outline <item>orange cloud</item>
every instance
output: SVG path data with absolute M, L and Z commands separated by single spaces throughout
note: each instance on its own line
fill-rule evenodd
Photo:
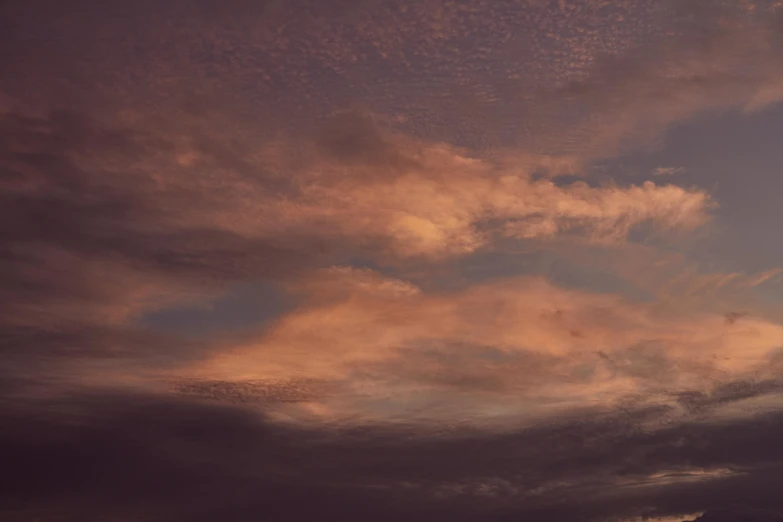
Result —
M 472 252 L 485 246 L 494 234 L 531 239 L 549 238 L 566 233 L 578 233 L 600 242 L 624 240 L 631 228 L 647 221 L 665 229 L 691 229 L 705 223 L 712 203 L 705 191 L 646 182 L 640 186 L 613 186 L 595 187 L 580 182 L 562 186 L 549 179 L 534 179 L 530 167 L 499 164 L 469 156 L 445 144 L 419 144 L 390 138 L 389 142 L 355 144 L 362 154 L 375 154 L 352 161 L 315 154 L 292 177 L 297 190 L 291 194 L 270 196 L 263 188 L 246 184 L 210 220 L 247 235 L 285 234 L 294 236 L 309 234 L 355 244 L 380 245 L 383 251 L 402 257 L 420 256 L 438 258 Z M 281 161 L 278 151 L 277 156 L 271 164 Z
M 562 166 L 551 158 L 530 155 L 494 160 L 477 157 L 444 143 L 424 142 L 380 130 L 368 115 L 350 111 L 336 116 L 314 140 L 274 141 L 262 146 L 245 143 L 228 129 L 230 139 L 210 134 L 210 148 L 199 147 L 198 139 L 166 136 L 172 150 L 136 160 L 138 169 L 151 177 L 140 186 L 144 198 L 177 212 L 162 212 L 155 224 L 170 227 L 212 227 L 255 240 L 310 238 L 326 245 L 376 254 L 437 259 L 473 252 L 489 244 L 495 235 L 531 239 L 546 239 L 565 234 L 578 234 L 596 242 L 622 242 L 633 227 L 648 222 L 661 229 L 690 230 L 706 222 L 714 204 L 704 190 L 650 182 L 629 186 L 592 186 L 582 182 L 565 184 L 532 175 L 541 168 L 559 173 Z M 100 167 L 118 168 L 102 157 Z
M 709 386 L 718 381 L 762 373 L 783 343 L 783 325 L 747 316 L 731 322 L 719 313 L 666 313 L 653 304 L 629 302 L 617 296 L 560 289 L 539 278 L 516 278 L 477 286 L 455 293 L 428 294 L 409 284 L 362 270 L 336 268 L 305 284 L 301 291 L 312 294 L 313 302 L 282 318 L 259 338 L 225 352 L 190 371 L 197 377 L 234 381 L 307 379 L 339 383 L 341 391 L 309 404 L 323 415 L 356 415 L 379 419 L 415 417 L 417 408 L 427 406 L 428 416 L 449 416 L 447 409 L 480 417 L 512 418 L 565 407 L 609 405 L 628 396 L 642 394 L 651 399 Z M 437 399 L 451 395 L 450 399 L 440 412 Z

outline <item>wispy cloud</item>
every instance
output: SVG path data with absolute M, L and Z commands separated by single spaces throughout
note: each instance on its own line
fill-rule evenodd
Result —
M 653 170 L 653 175 L 658 176 L 670 176 L 680 174 L 686 171 L 683 167 L 658 167 Z

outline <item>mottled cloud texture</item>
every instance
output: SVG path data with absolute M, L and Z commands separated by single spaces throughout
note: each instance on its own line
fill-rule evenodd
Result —
M 671 131 L 723 135 L 722 117 L 776 117 L 783 94 L 783 9 L 773 1 L 721 1 L 343 1 L 51 2 L 35 0 L 0 8 L 0 402 L 0 519 L 12 521 L 497 520 L 584 521 L 779 520 L 783 424 L 783 312 L 778 297 L 782 270 L 748 249 L 746 263 L 732 264 L 719 256 L 732 234 L 775 240 L 766 224 L 744 222 L 735 197 L 722 191 L 716 172 L 731 150 L 693 157 L 671 153 Z

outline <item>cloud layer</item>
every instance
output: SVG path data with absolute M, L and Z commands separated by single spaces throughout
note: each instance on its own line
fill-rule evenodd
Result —
M 665 419 L 667 408 L 633 409 L 605 416 L 582 416 L 496 436 L 448 429 L 425 439 L 404 430 L 310 430 L 281 426 L 245 409 L 101 389 L 51 400 L 2 403 L 2 457 L 13 473 L 4 475 L 1 502 L 6 520 L 78 520 L 98 518 L 160 519 L 190 521 L 257 519 L 290 520 L 301 519 L 458 520 L 633 520 L 697 512 L 731 497 L 733 503 L 756 504 L 756 510 L 781 510 L 776 481 L 780 466 L 780 414 L 750 421 L 717 424 L 667 423 L 656 429 L 640 429 L 640 424 Z
M 361 422 L 382 421 L 387 415 L 429 422 L 512 422 L 564 409 L 613 404 L 634 395 L 645 400 L 672 402 L 679 393 L 710 389 L 716 382 L 774 377 L 783 343 L 783 326 L 763 319 L 716 313 L 669 311 L 651 303 L 632 303 L 610 294 L 601 295 L 558 288 L 539 278 L 518 278 L 473 286 L 462 292 L 426 293 L 411 284 L 367 272 L 336 267 L 305 285 L 312 302 L 280 319 L 257 339 L 253 339 L 206 362 L 196 373 L 208 378 L 233 381 L 309 379 L 339 384 L 323 401 L 305 402 L 302 407 L 328 419 L 352 418 Z M 443 398 L 453 394 L 444 406 Z
M 683 520 L 719 520 L 746 508 L 707 510 L 728 502 L 779 512 L 783 316 L 775 290 L 781 268 L 733 266 L 710 257 L 702 238 L 719 240 L 730 216 L 716 199 L 711 171 L 663 153 L 647 166 L 638 158 L 661 144 L 667 129 L 709 113 L 771 113 L 783 96 L 781 6 L 772 1 L 551 1 L 246 1 L 55 3 L 33 0 L 0 10 L 0 152 L 0 460 L 8 470 L 0 488 L 0 519 L 20 522 L 276 520 Z

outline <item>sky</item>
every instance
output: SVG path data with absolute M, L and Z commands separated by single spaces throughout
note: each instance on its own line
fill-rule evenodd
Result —
M 0 512 L 8 522 L 543 521 L 588 522 L 783 521 L 783 244 L 779 240 L 783 189 L 783 1 L 769 0 L 170 0 L 28 0 L 0 2 Z

